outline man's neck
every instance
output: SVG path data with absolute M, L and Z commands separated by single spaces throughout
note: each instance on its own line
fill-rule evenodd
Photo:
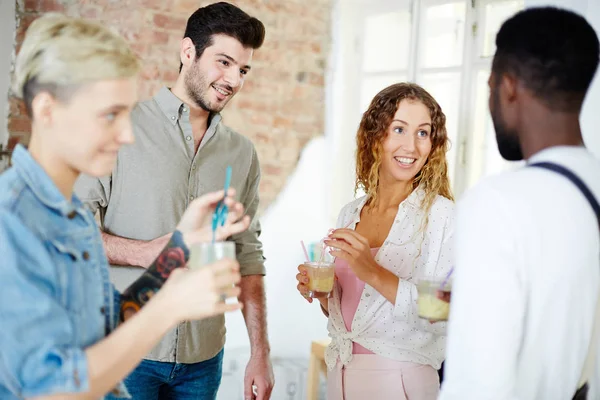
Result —
M 535 154 L 547 148 L 559 146 L 579 146 L 583 145 L 583 141 L 578 112 L 564 112 L 552 111 L 542 106 L 528 108 L 527 116 L 522 122 L 521 148 L 523 153 L 524 159 L 528 159 Z
M 204 137 L 208 129 L 208 119 L 204 118 L 194 118 L 190 112 L 190 123 L 192 127 L 192 131 L 194 139 L 195 153 L 197 152 Z
M 197 150 L 207 130 L 210 117 L 210 112 L 203 109 L 195 104 L 188 95 L 184 85 L 182 75 L 180 75 L 174 86 L 171 88 L 171 92 L 183 102 L 189 110 L 189 117 L 192 128 L 196 150 Z

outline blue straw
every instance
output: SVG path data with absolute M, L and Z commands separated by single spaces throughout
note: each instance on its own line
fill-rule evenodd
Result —
M 228 208 L 225 204 L 224 201 L 227 196 L 231 181 L 232 169 L 229 165 L 226 170 L 226 174 L 224 188 L 224 196 L 222 200 L 218 203 L 216 207 L 213 215 L 212 226 L 212 242 L 215 243 L 216 239 L 216 231 L 219 226 L 224 226 L 228 213 Z
M 446 276 L 444 280 L 440 286 L 440 290 L 444 290 L 443 289 L 446 285 L 450 277 L 454 270 L 454 265 L 449 271 Z

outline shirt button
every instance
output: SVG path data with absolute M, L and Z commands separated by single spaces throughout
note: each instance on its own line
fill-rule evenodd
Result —
M 105 314 L 106 310 L 106 309 L 103 305 L 100 309 L 101 314 Z
M 77 214 L 76 211 L 72 210 L 74 211 L 72 211 L 67 215 L 68 219 L 73 219 L 75 218 Z
M 174 116 L 172 116 L 171 119 L 174 120 L 177 118 Z
M 370 295 L 371 294 L 367 293 L 366 292 L 365 297 L 370 297 Z
M 191 136 L 186 136 L 186 140 L 189 141 L 192 139 Z
M 82 255 L 83 259 L 87 261 L 87 259 L 88 261 L 90 257 L 88 252 L 86 251 L 84 251 Z
M 190 196 L 190 200 L 193 200 L 194 198 L 194 196 Z
M 185 112 L 189 111 L 187 109 L 187 108 L 184 107 L 183 110 Z

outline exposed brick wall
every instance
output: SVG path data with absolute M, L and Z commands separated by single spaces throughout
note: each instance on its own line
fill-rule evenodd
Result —
M 330 43 L 330 26 L 331 0 L 240 0 L 232 2 L 263 21 L 267 30 L 265 45 L 255 53 L 252 72 L 243 89 L 224 110 L 225 123 L 251 139 L 256 145 L 261 162 L 263 175 L 261 188 L 262 210 L 274 199 L 296 164 L 300 150 L 309 139 L 324 132 L 324 82 L 325 66 Z M 178 50 L 188 16 L 199 7 L 214 2 L 191 0 L 16 0 L 17 22 L 16 48 L 17 53 L 28 25 L 43 13 L 53 11 L 98 20 L 118 30 L 129 42 L 142 59 L 144 67 L 141 75 L 140 98 L 147 98 L 164 84 L 170 85 L 175 81 L 179 67 Z M 29 136 L 29 123 L 21 104 L 11 97 L 8 121 L 9 134 L 27 144 Z

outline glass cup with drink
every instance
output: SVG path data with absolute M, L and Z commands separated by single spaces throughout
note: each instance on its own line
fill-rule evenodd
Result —
M 326 298 L 330 297 L 334 283 L 334 271 L 335 265 L 333 262 L 333 257 L 326 251 L 327 247 L 321 242 L 319 254 L 314 255 L 312 262 L 307 252 L 303 242 L 301 242 L 305 253 L 306 261 L 302 264 L 302 268 L 306 271 L 306 275 L 308 279 L 306 297 L 318 299 L 319 298 Z
M 314 262 L 306 262 L 302 265 L 306 270 L 309 281 L 307 285 L 308 287 L 307 297 L 314 298 L 328 298 L 333 290 L 334 278 L 334 265 L 332 262 L 324 261 L 316 261 Z
M 450 309 L 450 301 L 452 286 L 448 279 L 422 278 L 417 283 L 418 298 L 417 301 L 419 317 L 426 319 L 432 322 L 447 321 Z
M 218 241 L 214 242 L 210 242 L 196 243 L 190 247 L 190 258 L 188 262 L 188 268 L 193 269 L 201 268 L 223 259 L 228 258 L 234 260 L 236 259 L 236 251 L 234 242 L 226 241 Z M 226 300 L 225 295 L 222 295 L 222 301 Z

